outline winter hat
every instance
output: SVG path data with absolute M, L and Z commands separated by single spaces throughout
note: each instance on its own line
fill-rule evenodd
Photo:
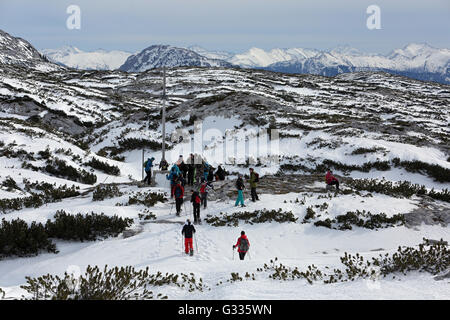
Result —
M 241 235 L 245 235 L 245 232 L 243 231 L 241 231 Z

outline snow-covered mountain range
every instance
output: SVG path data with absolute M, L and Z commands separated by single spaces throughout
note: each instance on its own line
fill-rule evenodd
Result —
M 88 70 L 114 70 L 119 68 L 132 53 L 124 51 L 112 50 L 114 51 L 108 51 L 100 49 L 95 51 L 86 52 L 72 46 L 65 46 L 58 49 L 45 49 L 40 52 L 47 57 L 50 61 L 64 65 L 72 68 Z
M 434 48 L 426 44 L 410 44 L 401 49 L 396 49 L 387 55 L 362 53 L 354 49 L 348 47 L 338 48 L 328 51 L 321 51 L 314 53 L 308 57 L 296 56 L 289 60 L 275 62 L 265 67 L 266 69 L 279 72 L 316 74 L 327 76 L 333 76 L 343 72 L 366 71 L 384 71 L 403 75 L 422 80 L 429 80 L 447 83 L 450 83 L 450 50 Z
M 165 65 L 169 67 L 182 66 L 238 66 L 244 68 L 261 68 L 272 71 L 288 73 L 313 74 L 331 76 L 346 72 L 365 71 L 382 71 L 411 77 L 416 79 L 450 83 L 450 49 L 441 49 L 432 47 L 426 44 L 411 43 L 403 48 L 397 49 L 386 55 L 365 53 L 348 46 L 342 46 L 327 50 L 322 50 L 302 48 L 290 48 L 286 49 L 278 48 L 267 50 L 256 48 L 252 48 L 242 53 L 234 53 L 223 51 L 208 50 L 198 46 L 192 46 L 185 48 L 179 48 L 167 45 L 153 45 L 133 55 L 123 51 L 108 51 L 101 50 L 89 52 L 85 52 L 73 47 L 64 47 L 60 49 L 47 49 L 40 51 L 52 61 L 67 66 L 79 69 L 111 70 L 118 69 L 131 72 L 140 72 Z

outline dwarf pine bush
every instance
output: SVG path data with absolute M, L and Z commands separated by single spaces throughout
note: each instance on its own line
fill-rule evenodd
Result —
M 165 286 L 175 286 L 192 292 L 196 290 L 202 291 L 206 288 L 201 277 L 198 281 L 193 274 L 164 274 L 160 272 L 151 275 L 148 267 L 143 270 L 137 270 L 132 266 L 108 268 L 106 265 L 102 271 L 98 266 L 88 266 L 84 274 L 77 278 L 66 272 L 63 277 L 56 276 L 48 274 L 37 278 L 26 277 L 27 284 L 20 287 L 27 291 L 30 296 L 28 299 L 37 300 L 133 300 L 156 299 L 168 299 L 166 295 L 155 293 L 150 289 Z
M 86 241 L 92 241 L 100 238 L 115 237 L 132 224 L 133 220 L 129 218 L 122 218 L 115 215 L 111 217 L 105 215 L 104 213 L 98 214 L 92 212 L 84 215 L 80 213 L 74 215 L 68 214 L 63 210 L 55 212 L 54 221 L 48 220 L 45 226 L 45 229 L 49 237 L 67 240 Z
M 130 196 L 128 201 L 128 205 L 140 204 L 145 206 L 150 207 L 154 206 L 156 203 L 161 202 L 163 203 L 169 201 L 164 193 L 148 192 L 137 192 L 137 193 Z
M 83 169 L 77 169 L 69 165 L 63 160 L 56 158 L 47 160 L 47 163 L 44 169 L 45 171 L 58 177 L 67 179 L 73 181 L 80 182 L 86 184 L 94 184 L 97 180 L 97 175 L 90 173 Z
M 120 171 L 119 167 L 103 162 L 99 160 L 94 157 L 88 162 L 84 164 L 93 168 L 101 171 L 107 174 L 118 176 L 120 175 Z
M 273 221 L 281 223 L 284 222 L 296 222 L 297 218 L 293 214 L 292 212 L 284 212 L 281 208 L 277 210 L 269 210 L 265 209 L 261 210 L 257 210 L 252 212 L 244 211 L 246 212 L 236 212 L 230 215 L 228 215 L 220 212 L 220 216 L 215 216 L 207 215 L 205 221 L 213 226 L 219 227 L 220 226 L 238 226 L 240 221 L 251 224 L 260 223 L 271 222 Z
M 40 251 L 46 251 L 54 253 L 57 253 L 56 247 L 51 241 L 44 227 L 41 223 L 32 222 L 30 227 L 24 220 L 18 219 L 7 221 L 3 218 L 0 228 L 0 259 L 11 256 L 16 256 L 21 257 L 37 255 Z
M 10 256 L 25 256 L 36 255 L 43 251 L 57 253 L 56 247 L 50 239 L 54 238 L 67 240 L 84 241 L 91 241 L 99 239 L 98 238 L 115 237 L 132 224 L 133 220 L 128 218 L 124 219 L 116 216 L 110 217 L 100 214 L 91 213 L 84 215 L 80 214 L 74 215 L 70 215 L 61 210 L 56 212 L 54 221 L 48 220 L 46 224 L 33 222 L 29 225 L 24 221 L 20 219 L 16 219 L 11 221 L 2 220 L 0 227 L 0 259 Z
M 30 193 L 31 195 L 26 197 L 6 199 L 0 199 L 0 210 L 4 213 L 13 210 L 20 210 L 24 208 L 37 208 L 45 204 L 50 203 L 57 202 L 63 199 L 80 195 L 79 191 L 79 187 L 63 185 L 56 187 L 56 184 L 52 184 L 44 182 L 39 183 L 37 182 L 32 183 L 25 179 L 24 180 L 25 185 L 24 190 Z
M 317 281 L 322 281 L 327 284 L 339 282 L 353 281 L 357 279 L 370 279 L 374 280 L 381 276 L 385 277 L 389 275 L 394 275 L 398 273 L 406 274 L 411 271 L 426 272 L 435 275 L 447 270 L 450 266 L 450 255 L 447 244 L 442 240 L 433 244 L 425 243 L 419 244 L 417 248 L 413 247 L 400 247 L 392 254 L 380 255 L 369 260 L 364 259 L 364 257 L 357 253 L 354 255 L 346 253 L 339 259 L 345 268 L 341 269 L 335 269 L 331 272 L 319 270 L 315 265 L 308 266 L 304 272 L 297 267 L 292 268 L 276 262 L 277 258 L 270 260 L 270 264 L 266 264 L 261 268 L 256 271 L 269 273 L 269 278 L 283 281 L 299 279 L 305 279 L 311 284 Z M 330 268 L 324 267 L 329 270 Z
M 112 198 L 122 196 L 123 194 L 116 185 L 100 185 L 96 186 L 93 192 L 93 201 L 101 201 L 108 198 Z

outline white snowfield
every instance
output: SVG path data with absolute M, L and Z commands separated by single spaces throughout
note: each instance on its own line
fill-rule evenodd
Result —
M 375 231 L 357 228 L 350 231 L 338 231 L 301 223 L 308 205 L 321 204 L 324 199 L 307 198 L 307 204 L 302 206 L 294 202 L 300 195 L 293 193 L 284 195 L 260 195 L 261 201 L 253 203 L 246 200 L 247 208 L 234 208 L 234 201 L 224 202 L 210 202 L 206 210 L 201 209 L 201 218 L 208 214 L 215 215 L 221 212 L 252 211 L 258 209 L 281 209 L 292 212 L 300 219 L 294 223 L 241 224 L 237 227 L 214 227 L 207 224 L 197 225 L 194 244 L 198 244 L 193 257 L 185 255 L 182 249 L 181 225 L 172 222 L 184 222 L 187 217 L 192 219 L 190 206 L 187 202 L 181 217 L 176 217 L 170 203 L 158 204 L 150 210 L 164 223 L 148 223 L 143 225 L 143 232 L 124 240 L 121 236 L 101 241 L 80 243 L 56 241 L 60 254 L 43 253 L 36 257 L 4 259 L 0 264 L 0 287 L 5 289 L 7 297 L 19 297 L 26 292 L 18 287 L 24 283 L 24 276 L 36 277 L 48 273 L 61 275 L 70 268 L 78 267 L 83 271 L 88 265 L 133 266 L 139 269 L 149 266 L 152 272 L 194 273 L 197 278 L 202 278 L 205 285 L 212 290 L 190 292 L 172 286 L 156 287 L 154 292 L 166 293 L 170 299 L 379 299 L 449 299 L 450 295 L 446 281 L 435 281 L 429 273 L 410 273 L 406 276 L 387 277 L 374 281 L 360 279 L 349 283 L 323 284 L 319 282 L 311 285 L 304 280 L 280 281 L 271 279 L 255 270 L 276 257 L 282 264 L 303 269 L 312 263 L 321 269 L 341 266 L 339 259 L 346 252 L 370 257 L 395 251 L 398 246 L 414 246 L 421 242 L 423 237 L 437 239 L 448 237 L 448 228 L 437 226 L 422 226 L 416 230 L 403 227 L 388 228 Z M 89 197 L 48 205 L 43 208 L 4 215 L 7 220 L 19 217 L 29 222 L 36 221 L 44 222 L 61 208 L 71 213 L 103 212 L 107 214 L 136 218 L 142 208 L 138 206 L 116 207 L 117 202 L 126 202 L 127 196 L 93 203 Z M 415 200 L 400 200 L 393 202 L 385 196 L 376 196 L 371 199 L 354 196 L 345 196 L 330 200 L 330 217 L 351 207 L 376 212 L 383 211 L 387 213 L 406 212 L 414 208 Z M 250 242 L 251 248 L 244 261 L 239 261 L 237 253 L 233 254 L 232 247 L 236 242 L 241 230 L 245 230 Z M 232 272 L 256 274 L 256 280 L 245 280 L 241 283 L 227 283 Z M 149 188 L 154 191 L 168 191 L 168 189 Z M 133 191 L 132 187 L 123 190 Z

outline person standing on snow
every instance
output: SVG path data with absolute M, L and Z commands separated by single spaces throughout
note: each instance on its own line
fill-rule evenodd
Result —
M 201 223 L 200 214 L 201 199 L 199 193 L 196 191 L 192 191 L 191 201 L 193 206 L 193 212 L 194 220 L 194 224 Z
M 191 153 L 189 158 L 187 161 L 188 170 L 187 171 L 187 175 L 188 185 L 193 186 L 194 182 L 195 164 L 195 159 L 193 154 Z
M 194 251 L 193 248 L 193 236 L 196 231 L 194 226 L 191 223 L 189 219 L 187 219 L 186 223 L 183 227 L 182 231 L 182 235 L 184 235 L 185 239 L 185 253 L 188 254 L 190 253 L 191 257 L 192 256 Z
M 180 216 L 181 208 L 181 206 L 183 202 L 184 193 L 184 189 L 180 181 L 178 181 L 174 189 L 174 193 L 176 205 L 176 215 L 179 216 Z
M 236 244 L 234 245 L 233 246 L 233 251 L 237 246 L 240 259 L 240 260 L 244 260 L 244 258 L 249 249 L 250 245 L 249 241 L 244 231 L 241 231 L 241 235 L 238 239 Z
M 168 169 L 169 164 L 168 163 L 165 159 L 164 159 L 160 161 L 159 168 L 162 171 L 167 171 Z
M 146 175 L 144 182 L 148 182 L 147 183 L 149 186 L 151 183 L 151 177 L 152 173 L 153 161 L 156 159 L 153 157 L 149 158 L 148 158 L 146 162 L 144 164 Z
M 339 182 L 336 177 L 334 177 L 331 170 L 329 168 L 326 174 L 325 178 L 327 185 L 332 186 L 332 185 L 336 185 L 336 190 L 339 191 Z
M 171 169 L 169 174 L 167 175 L 166 176 L 167 180 L 170 180 L 171 190 L 171 196 L 172 198 L 174 194 L 174 190 L 177 183 L 178 178 L 181 174 L 181 173 L 177 165 L 175 164 L 174 164 Z
M 256 172 L 255 173 L 253 168 L 251 168 L 249 169 L 250 173 L 250 177 L 249 180 L 251 191 L 252 202 L 256 202 L 256 200 L 259 200 L 258 196 L 256 192 L 257 183 L 259 180 L 259 176 Z
M 204 207 L 206 210 L 207 204 L 207 196 L 209 191 L 212 187 L 211 184 L 203 179 L 202 178 L 202 182 L 200 188 L 201 203 Z
M 238 191 L 238 197 L 235 203 L 235 206 L 238 206 L 239 202 L 243 208 L 244 206 L 244 198 L 243 191 L 245 187 L 244 182 L 241 174 L 240 173 L 236 182 L 236 187 Z

